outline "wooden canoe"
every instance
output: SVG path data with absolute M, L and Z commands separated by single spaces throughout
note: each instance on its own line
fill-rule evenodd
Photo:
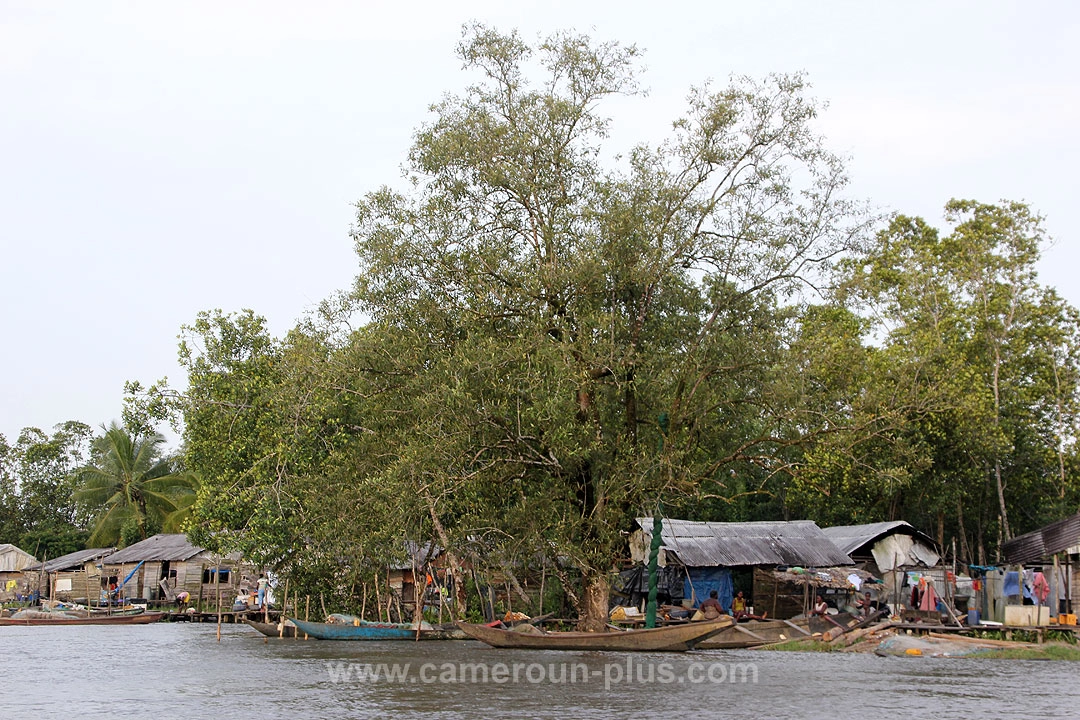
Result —
M 299 630 L 313 638 L 324 640 L 376 641 L 385 640 L 445 640 L 460 637 L 455 630 L 423 629 L 418 634 L 415 626 L 410 624 L 362 622 L 358 624 L 320 623 L 289 618 Z
M 276 638 L 281 637 L 288 638 L 292 638 L 296 637 L 296 627 L 287 623 L 280 631 L 277 623 L 268 623 L 255 621 L 245 618 L 243 622 L 257 631 L 266 636 Z
M 157 622 L 166 615 L 162 612 L 145 612 L 137 614 L 107 615 L 95 614 L 89 617 L 71 617 L 56 613 L 60 617 L 41 617 L 50 613 L 35 614 L 35 617 L 13 618 L 15 617 L 0 618 L 0 625 L 17 626 L 87 625 L 122 625 L 145 624 Z
M 697 649 L 733 649 L 754 647 L 781 641 L 809 637 L 813 634 L 806 619 L 797 620 L 780 620 L 750 621 L 737 623 L 700 643 Z
M 586 632 L 546 632 L 541 630 L 526 633 L 474 624 L 457 623 L 464 633 L 493 647 L 552 650 L 601 651 L 684 651 L 692 649 L 705 639 L 721 632 L 733 624 L 732 618 L 725 618 L 712 622 L 689 623 L 646 629 L 590 633 Z

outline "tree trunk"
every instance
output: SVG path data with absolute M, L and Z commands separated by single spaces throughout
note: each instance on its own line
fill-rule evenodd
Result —
M 1001 533 L 1004 540 L 1008 540 L 1012 537 L 1010 531 L 1007 516 L 1006 505 L 1003 484 L 1001 474 L 1001 466 L 999 460 L 995 460 L 995 471 L 996 487 L 1000 509 L 1001 523 Z
M 610 589 L 607 578 L 602 574 L 589 574 L 584 577 L 584 585 L 582 603 L 582 614 L 578 626 L 580 630 L 591 632 L 601 632 L 605 630 L 608 622 L 608 608 Z
M 938 511 L 936 520 L 937 522 L 937 541 L 938 545 L 944 553 L 945 543 L 944 535 L 945 515 L 944 511 Z
M 462 619 L 466 616 L 467 604 L 467 595 L 465 591 L 465 578 L 456 554 L 450 550 L 450 539 L 437 513 L 434 500 L 428 492 L 422 489 L 421 493 L 428 508 L 433 525 L 443 550 L 447 556 L 450 574 L 453 580 L 455 596 L 449 608 L 451 619 Z
M 995 457 L 994 468 L 1001 520 L 1000 533 L 1003 537 L 999 541 L 1011 539 L 1011 535 L 1008 522 L 1004 490 L 1001 473 L 1000 457 Z M 1000 393 L 1000 370 L 1002 363 L 999 347 L 995 346 L 994 351 L 994 364 L 992 381 L 995 414 L 994 418 L 995 426 L 1000 429 L 1001 422 Z
M 961 553 L 965 563 L 971 563 L 973 559 L 971 554 L 965 527 L 963 513 L 963 501 L 957 500 L 957 514 L 958 530 L 960 535 Z

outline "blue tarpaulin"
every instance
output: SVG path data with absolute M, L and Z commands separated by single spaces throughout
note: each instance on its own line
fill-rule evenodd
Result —
M 684 597 L 688 598 L 693 597 L 696 606 L 709 597 L 711 590 L 717 590 L 718 600 L 726 613 L 730 613 L 733 596 L 733 586 L 730 568 L 710 567 L 694 567 L 687 569 L 689 577 L 684 581 Z

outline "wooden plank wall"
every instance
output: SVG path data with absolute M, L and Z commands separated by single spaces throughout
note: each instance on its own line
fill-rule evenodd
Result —
M 756 614 L 767 612 L 770 619 L 784 619 L 796 616 L 803 612 L 803 592 L 802 588 L 791 583 L 777 583 L 769 571 L 759 568 L 755 568 L 753 576 L 753 586 L 752 603 Z M 776 596 L 776 601 L 774 606 L 774 592 Z

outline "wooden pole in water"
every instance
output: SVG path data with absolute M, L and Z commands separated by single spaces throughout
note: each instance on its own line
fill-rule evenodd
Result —
M 420 630 L 423 620 L 424 595 L 426 594 L 426 571 L 424 572 L 423 587 L 417 582 L 415 564 L 413 573 L 414 587 L 414 621 L 416 625 L 416 640 L 419 640 L 420 634 Z
M 288 596 L 289 584 L 289 578 L 286 578 L 281 609 L 279 616 L 279 638 L 283 638 L 284 630 L 284 624 L 286 617 Z
M 305 609 L 304 620 L 308 622 L 309 616 L 310 600 L 310 596 L 305 595 Z M 304 639 L 308 641 L 309 637 L 305 632 Z
M 216 634 L 217 638 L 217 642 L 220 642 L 221 636 L 222 612 L 221 606 L 220 583 L 220 564 L 219 562 L 215 568 L 215 592 L 217 599 L 217 630 Z

